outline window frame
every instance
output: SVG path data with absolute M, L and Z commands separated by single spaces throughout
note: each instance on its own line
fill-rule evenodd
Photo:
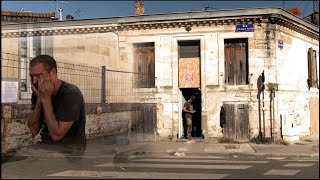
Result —
M 319 68 L 318 66 L 319 62 L 318 55 L 319 57 L 319 52 L 318 52 L 311 47 L 308 50 L 308 77 L 307 81 L 309 89 L 312 88 L 317 88 L 319 89 Z
M 225 73 L 224 79 L 225 85 L 230 86 L 249 85 L 249 49 L 248 45 L 249 41 L 249 38 L 227 38 L 229 39 L 224 39 L 224 75 Z M 236 53 L 235 51 L 239 49 L 236 49 L 236 45 L 232 45 L 237 43 L 240 44 L 241 42 L 240 48 L 244 45 L 244 50 L 245 61 L 243 65 L 244 66 L 240 66 L 240 69 L 234 69 L 234 65 L 238 59 L 234 59 L 229 61 L 227 59 L 229 56 L 226 47 L 229 46 L 235 48 L 235 49 L 233 56 L 236 57 Z M 241 72 L 241 75 L 234 75 L 235 71 L 240 71 L 244 70 L 244 72 Z M 232 81 L 227 77 L 231 78 L 230 73 L 232 67 L 232 71 L 233 77 Z M 243 49 L 240 49 L 241 54 L 242 52 Z M 227 66 L 228 61 L 230 66 Z M 239 59 L 241 64 L 242 60 L 240 59 Z
M 136 66 L 136 70 L 138 74 L 137 76 L 137 80 L 135 84 L 136 88 L 155 88 L 155 43 L 153 42 L 144 42 L 140 43 L 133 43 L 134 51 L 134 58 Z M 149 58 L 148 50 L 153 50 L 152 55 L 153 53 L 153 57 L 150 59 L 146 59 Z M 140 55 L 144 55 L 142 60 L 140 56 Z M 141 53 L 141 51 L 147 52 L 145 53 Z M 146 61 L 150 61 L 151 62 L 146 62 Z

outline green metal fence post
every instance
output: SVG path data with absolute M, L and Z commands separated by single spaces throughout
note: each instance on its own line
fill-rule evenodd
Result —
M 106 65 L 102 66 L 102 79 L 101 84 L 102 82 L 101 87 L 102 87 L 101 90 L 101 103 L 105 103 L 106 101 L 106 66 L 104 66 Z

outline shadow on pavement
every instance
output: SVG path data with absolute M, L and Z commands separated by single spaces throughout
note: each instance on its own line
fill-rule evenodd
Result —
M 3 154 L 2 152 L 1 159 L 1 165 L 2 165 L 8 162 L 14 162 L 24 160 L 28 157 L 19 156 L 15 156 L 17 155 L 12 153 L 10 154 Z

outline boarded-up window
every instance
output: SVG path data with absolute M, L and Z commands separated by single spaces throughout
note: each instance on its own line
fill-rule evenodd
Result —
M 309 89 L 310 87 L 319 88 L 317 66 L 317 60 L 318 60 L 317 56 L 317 52 L 311 48 L 309 48 L 308 53 L 308 83 Z
M 248 84 L 248 39 L 226 39 L 224 43 L 225 53 L 225 83 L 228 85 L 241 85 Z
M 180 42 L 178 43 L 179 47 L 179 61 L 178 59 L 179 65 L 179 88 L 199 88 L 200 86 L 200 41 L 187 41 L 185 42 Z
M 155 54 L 154 43 L 137 43 L 139 44 L 134 44 L 134 48 L 135 60 L 137 64 L 138 78 L 137 83 L 137 87 L 140 88 L 151 88 L 155 87 Z

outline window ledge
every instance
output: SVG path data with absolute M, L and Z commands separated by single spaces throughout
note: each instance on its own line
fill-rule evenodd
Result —
M 250 85 L 248 84 L 244 85 L 225 85 L 226 90 L 250 90 Z
M 140 93 L 145 92 L 156 92 L 157 90 L 157 88 L 153 87 L 155 88 L 135 88 L 134 87 L 133 92 L 142 92 Z
M 319 89 L 317 88 L 311 87 L 310 90 L 310 92 L 314 92 L 317 93 L 318 92 L 319 94 Z

